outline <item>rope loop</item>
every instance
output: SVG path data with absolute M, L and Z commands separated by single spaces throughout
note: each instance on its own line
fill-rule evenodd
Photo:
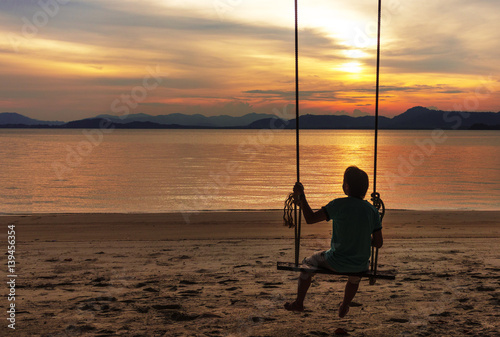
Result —
M 373 192 L 371 195 L 371 200 L 373 204 L 374 208 L 375 206 L 379 212 L 380 218 L 381 222 L 385 214 L 385 206 L 381 198 L 380 197 L 380 193 L 376 192 Z
M 295 202 L 294 193 L 290 193 L 288 197 L 285 199 L 284 210 L 283 218 L 284 222 L 284 226 L 288 226 L 288 228 L 293 228 L 295 227 L 294 216 L 294 208 Z

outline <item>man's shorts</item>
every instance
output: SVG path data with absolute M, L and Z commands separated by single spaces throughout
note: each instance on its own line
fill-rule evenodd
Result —
M 331 267 L 326 260 L 325 255 L 325 251 L 320 251 L 315 253 L 311 256 L 303 259 L 302 264 L 306 265 L 313 268 L 318 268 L 318 267 L 334 271 L 337 271 Z M 361 279 L 362 278 L 358 276 L 354 276 L 350 275 L 349 277 L 348 275 L 348 282 L 354 284 L 359 284 Z M 315 273 L 306 273 L 311 276 L 315 275 Z

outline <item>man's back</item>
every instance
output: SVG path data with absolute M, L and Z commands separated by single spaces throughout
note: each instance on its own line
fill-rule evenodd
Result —
M 360 272 L 368 269 L 368 261 L 370 256 L 371 236 L 373 232 L 381 229 L 379 214 L 375 207 L 374 207 L 366 201 L 353 197 L 346 197 L 334 200 L 324 207 L 329 219 L 333 220 L 331 247 L 325 254 L 327 260 L 331 267 L 340 272 Z

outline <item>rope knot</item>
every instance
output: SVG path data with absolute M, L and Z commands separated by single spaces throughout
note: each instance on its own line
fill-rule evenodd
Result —
M 376 192 L 373 192 L 371 195 L 371 200 L 374 206 L 378 209 L 380 209 L 381 205 L 380 193 Z
M 380 197 L 380 193 L 376 192 L 373 192 L 371 195 L 371 200 L 374 207 L 376 207 L 379 212 L 380 218 L 381 222 L 385 213 L 385 206 L 381 198 Z

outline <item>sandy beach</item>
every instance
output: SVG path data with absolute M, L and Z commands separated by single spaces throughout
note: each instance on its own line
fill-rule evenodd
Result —
M 293 229 L 282 226 L 282 211 L 227 212 L 205 212 L 185 214 L 55 214 L 0 217 L 2 242 L 6 242 L 9 225 L 15 225 L 15 332 L 8 328 L 8 286 L 2 287 L 3 324 L 0 328 L 2 336 L 290 336 L 333 336 L 336 329 L 343 328 L 352 336 L 498 336 L 500 315 L 500 211 L 414 211 L 388 210 L 383 224 L 384 244 L 379 257 L 379 269 L 397 273 L 396 281 L 379 280 L 373 287 L 364 279 L 347 317 L 341 319 L 336 315 L 343 293 L 345 277 L 316 275 L 306 300 L 304 313 L 291 313 L 283 309 L 284 302 L 294 299 L 298 273 L 275 270 L 277 261 L 294 261 Z M 303 225 L 300 258 L 329 247 L 331 223 Z M 7 251 L 2 262 L 4 279 L 8 281 Z

